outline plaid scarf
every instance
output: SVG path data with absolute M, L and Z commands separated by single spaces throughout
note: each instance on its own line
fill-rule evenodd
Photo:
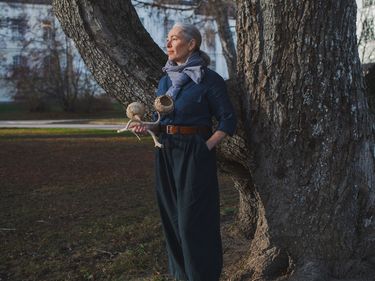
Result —
M 178 93 L 185 84 L 191 79 L 198 85 L 202 80 L 204 75 L 204 68 L 206 64 L 200 55 L 199 50 L 190 55 L 186 62 L 184 64 L 178 65 L 175 62 L 168 60 L 166 64 L 162 70 L 167 73 L 172 82 L 172 86 L 167 90 L 166 94 L 170 96 L 175 99 Z

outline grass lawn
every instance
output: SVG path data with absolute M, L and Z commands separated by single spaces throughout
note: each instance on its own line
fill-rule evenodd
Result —
M 158 210 L 154 196 L 153 144 L 151 138 L 144 138 L 141 142 L 127 134 L 120 135 L 110 131 L 53 129 L 0 129 L 0 254 L 0 280 L 112 280 L 140 280 L 157 281 L 168 280 L 166 276 L 166 257 Z M 235 214 L 238 197 L 228 178 L 221 176 L 221 200 L 222 220 L 224 224 L 231 222 Z

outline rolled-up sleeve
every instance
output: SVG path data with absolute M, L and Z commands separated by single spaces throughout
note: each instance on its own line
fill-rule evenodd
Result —
M 216 79 L 215 83 L 213 83 L 211 87 L 209 87 L 207 94 L 210 110 L 215 117 L 218 122 L 218 125 L 216 129 L 224 132 L 231 136 L 235 133 L 237 121 L 235 112 L 232 104 L 227 93 L 227 88 L 224 80 L 220 76 L 220 79 Z

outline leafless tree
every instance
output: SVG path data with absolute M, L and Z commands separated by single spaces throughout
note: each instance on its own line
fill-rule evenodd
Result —
M 93 102 L 94 95 L 98 93 L 100 89 L 91 76 L 85 69 L 83 64 L 74 49 L 71 42 L 66 36 L 62 35 L 58 27 L 54 25 L 53 20 L 45 20 L 40 14 L 40 20 L 36 22 L 41 25 L 43 32 L 42 38 L 37 33 L 29 39 L 25 37 L 19 38 L 19 42 L 22 46 L 20 53 L 20 62 L 12 66 L 10 70 L 11 74 L 9 78 L 13 85 L 14 90 L 12 94 L 14 99 L 26 101 L 28 106 L 31 111 L 47 111 L 53 102 L 60 106 L 65 112 L 72 112 L 77 110 L 77 104 L 80 103 L 80 107 L 90 112 L 88 105 Z M 23 21 L 25 27 L 21 29 L 24 30 L 23 35 L 27 32 L 31 33 L 35 28 L 27 26 L 29 21 L 25 18 Z M 22 19 L 17 19 L 17 30 L 21 30 L 19 22 Z M 83 106 L 83 100 L 89 103 Z M 49 16 L 52 19 L 54 15 Z

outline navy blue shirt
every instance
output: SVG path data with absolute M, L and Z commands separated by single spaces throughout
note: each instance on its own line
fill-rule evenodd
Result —
M 216 129 L 224 132 L 231 136 L 234 134 L 236 127 L 236 118 L 234 110 L 227 93 L 227 88 L 224 79 L 214 71 L 206 68 L 202 82 L 197 84 L 190 80 L 181 90 L 177 95 L 174 102 L 174 111 L 167 115 L 162 116 L 160 123 L 163 125 L 200 126 L 212 127 L 212 117 L 215 117 L 219 124 Z M 161 78 L 156 95 L 164 95 L 172 84 L 170 79 L 167 75 Z

